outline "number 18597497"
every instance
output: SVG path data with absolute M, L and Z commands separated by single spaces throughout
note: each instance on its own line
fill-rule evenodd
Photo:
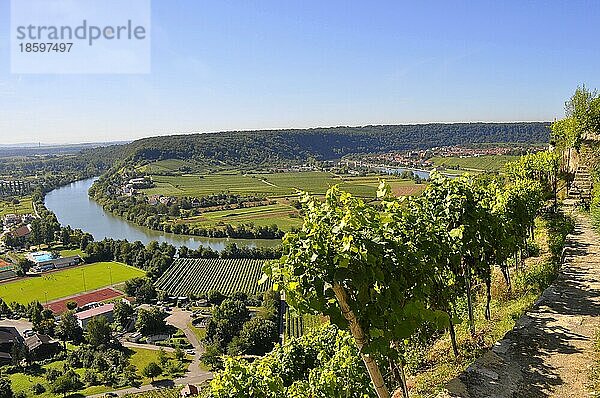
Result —
M 20 52 L 25 53 L 61 53 L 70 52 L 73 45 L 73 43 L 37 43 L 19 43 Z

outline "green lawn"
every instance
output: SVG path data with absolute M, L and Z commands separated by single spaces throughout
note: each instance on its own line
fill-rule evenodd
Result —
M 15 393 L 24 392 L 27 397 L 38 397 L 49 398 L 57 396 L 50 392 L 50 387 L 45 377 L 45 370 L 52 368 L 61 370 L 65 361 L 58 361 L 42 366 L 38 372 L 28 373 L 16 373 L 8 376 L 11 381 L 12 388 Z M 158 362 L 158 350 L 151 350 L 134 348 L 129 350 L 131 355 L 130 362 L 136 366 L 143 384 L 149 384 L 151 380 L 142 376 L 141 371 L 149 362 Z M 112 387 L 100 386 L 91 386 L 77 392 L 84 396 L 98 394 L 114 390 Z M 35 395 L 31 390 L 31 386 L 36 383 L 43 385 L 46 389 L 46 393 Z M 76 369 L 75 371 L 82 377 L 86 369 Z M 155 380 L 169 379 L 169 376 L 159 376 Z M 171 358 L 173 354 L 168 354 Z
M 38 277 L 30 277 L 0 285 L 0 297 L 7 303 L 15 301 L 24 304 L 37 300 L 41 302 L 49 301 L 69 296 L 111 285 L 111 276 L 114 284 L 145 275 L 144 271 L 121 263 L 113 262 L 101 262 L 92 264 L 74 267 L 59 271 L 48 273 Z
M 462 169 L 466 169 L 486 171 L 498 171 L 502 169 L 506 163 L 518 159 L 520 156 L 506 155 L 483 155 L 485 156 L 458 158 L 460 157 L 434 157 L 429 160 L 434 162 L 436 166 L 440 166 L 453 167 L 457 166 Z
M 32 197 L 23 197 L 19 199 L 19 204 L 14 204 L 11 202 L 2 200 L 0 203 L 0 217 L 4 217 L 7 214 L 29 214 L 33 213 Z
M 83 257 L 84 255 L 83 251 L 80 249 L 65 249 L 59 251 L 60 256 L 64 257 L 77 256 Z

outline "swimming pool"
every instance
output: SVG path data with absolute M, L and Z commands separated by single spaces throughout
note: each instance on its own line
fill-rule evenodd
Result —
M 33 260 L 38 263 L 54 260 L 55 259 L 53 255 L 51 253 L 47 252 L 35 252 L 30 255 Z

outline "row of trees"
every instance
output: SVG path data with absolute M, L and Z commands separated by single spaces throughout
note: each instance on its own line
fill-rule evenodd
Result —
M 302 200 L 306 210 L 304 226 L 301 231 L 285 235 L 282 260 L 266 264 L 265 273 L 274 280 L 274 288 L 284 290 L 287 302 L 299 312 L 327 315 L 332 323 L 351 332 L 359 349 L 377 396 L 387 398 L 390 394 L 380 368 L 384 365 L 393 369 L 391 382 L 400 385 L 404 393 L 408 395 L 403 370 L 403 342 L 425 327 L 449 330 L 455 354 L 458 353 L 453 325 L 458 321 L 457 305 L 466 299 L 470 333 L 475 334 L 473 310 L 474 287 L 477 283 L 485 286 L 486 318 L 490 318 L 491 283 L 492 267 L 500 267 L 510 287 L 509 259 L 515 259 L 517 264 L 533 233 L 534 220 L 543 205 L 544 192 L 544 173 L 535 171 L 538 161 L 522 166 L 533 170 L 512 174 L 516 177 L 505 183 L 500 177 L 479 177 L 464 176 L 451 179 L 434 174 L 423 195 L 415 198 L 397 198 L 391 195 L 390 187 L 382 183 L 378 191 L 379 203 L 366 203 L 335 187 L 329 190 L 324 201 L 305 195 Z M 537 179 L 522 178 L 525 174 Z
M 203 355 L 203 362 L 213 369 L 222 368 L 222 355 L 226 354 L 233 355 L 263 355 L 272 350 L 279 337 L 280 313 L 279 309 L 280 301 L 279 294 L 271 290 L 264 294 L 260 310 L 255 317 L 251 317 L 247 304 L 251 302 L 245 293 L 236 293 L 230 298 L 226 298 L 219 304 L 213 307 L 211 317 L 206 327 L 206 336 L 204 340 L 206 351 Z

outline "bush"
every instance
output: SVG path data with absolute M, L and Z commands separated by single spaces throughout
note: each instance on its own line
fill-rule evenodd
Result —
M 39 395 L 43 394 L 46 390 L 46 389 L 43 385 L 39 383 L 36 383 L 32 385 L 31 390 L 34 395 Z

